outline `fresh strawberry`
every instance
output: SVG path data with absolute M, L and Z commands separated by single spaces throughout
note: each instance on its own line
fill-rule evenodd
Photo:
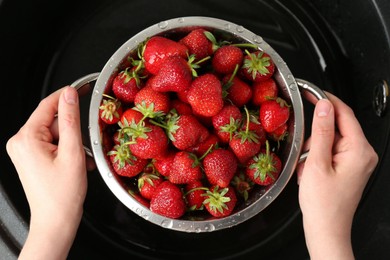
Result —
M 167 153 L 164 155 L 159 157 L 158 159 L 154 158 L 152 161 L 152 163 L 155 168 L 159 174 L 163 175 L 164 177 L 168 177 L 171 170 L 172 165 L 176 154 L 176 151 L 172 149 L 169 149 Z
M 198 157 L 202 157 L 210 148 L 211 147 L 215 147 L 218 145 L 219 139 L 215 134 L 211 133 L 210 133 L 208 137 L 202 142 L 199 143 L 194 146 L 190 147 L 191 148 L 186 149 L 186 151 L 191 152 L 198 156 Z
M 109 157 L 114 170 L 118 175 L 126 177 L 133 177 L 139 174 L 144 168 L 148 164 L 148 160 L 143 159 L 136 156 L 131 153 L 127 144 L 123 144 L 121 145 L 115 145 L 113 149 L 107 154 Z
M 112 90 L 116 97 L 123 103 L 128 104 L 133 102 L 136 94 L 141 88 L 143 84 L 138 74 L 138 67 L 131 68 L 129 67 L 119 73 L 114 79 L 112 85 Z
M 220 80 L 214 75 L 210 73 L 206 73 L 194 79 L 188 91 L 187 98 L 194 112 L 195 113 L 203 116 L 210 117 L 215 115 L 222 109 L 224 104 L 222 96 L 222 88 Z
M 167 57 L 174 56 L 180 56 L 185 59 L 187 58 L 188 48 L 184 45 L 168 38 L 160 36 L 152 36 L 146 43 L 144 47 L 143 56 L 145 63 L 145 67 L 147 71 L 154 75 L 156 75 L 160 69 L 163 62 Z
M 213 150 L 204 157 L 203 162 L 203 166 L 206 176 L 208 180 L 211 185 L 217 185 L 223 188 L 228 186 L 235 173 L 237 169 L 237 160 L 233 152 L 227 149 L 219 148 Z
M 138 188 L 140 192 L 141 195 L 145 198 L 149 200 L 151 199 L 159 184 L 161 184 L 164 180 L 162 177 L 156 174 L 150 173 L 143 173 L 138 179 Z
M 169 218 L 177 219 L 184 215 L 186 211 L 186 206 L 184 198 L 182 193 L 179 187 L 169 181 L 165 181 L 159 185 L 156 190 L 151 199 L 150 204 L 150 210 L 153 212 Z
M 127 191 L 131 197 L 132 197 L 138 202 L 142 205 L 146 207 L 147 208 L 151 207 L 150 206 L 150 204 L 149 200 L 145 199 L 140 193 L 135 191 L 132 189 L 128 189 Z
M 160 157 L 164 156 L 168 149 L 168 139 L 166 135 L 164 130 L 158 126 L 151 124 L 143 125 L 138 123 L 137 128 L 131 125 L 129 130 L 132 136 L 132 140 L 129 145 L 131 152 L 135 155 L 141 158 L 146 159 L 160 158 Z
M 276 99 L 278 96 L 279 90 L 277 85 L 275 81 L 271 78 L 264 81 L 256 82 L 253 83 L 252 88 L 253 91 L 252 102 L 255 106 L 259 106 L 264 102 L 271 99 Z
M 180 151 L 176 153 L 171 169 L 170 173 L 168 177 L 171 182 L 175 184 L 187 184 L 196 181 L 200 180 L 202 177 L 202 172 L 200 166 L 200 162 L 196 155 L 185 151 Z
M 182 115 L 187 114 L 191 115 L 193 114 L 191 106 L 187 103 L 184 102 L 179 99 L 174 99 L 172 100 L 171 101 L 171 108 L 176 110 L 177 114 Z
M 132 108 L 127 108 L 123 113 L 120 120 L 121 124 L 123 125 L 127 124 L 128 126 L 133 120 L 135 124 L 139 123 L 143 118 L 143 114 L 140 112 Z
M 229 74 L 224 76 L 222 80 L 224 94 L 224 98 L 240 108 L 247 104 L 251 99 L 252 97 L 252 89 L 247 83 L 236 76 L 235 71 L 233 74 Z
M 266 80 L 273 76 L 275 69 L 275 65 L 270 56 L 266 53 L 262 51 L 257 51 L 250 53 L 247 50 L 245 55 L 243 64 L 241 69 L 241 73 L 249 80 L 257 82 Z
M 262 103 L 259 113 L 259 118 L 262 125 L 267 133 L 271 133 L 284 124 L 288 121 L 290 115 L 290 111 L 289 106 L 285 100 L 279 97 L 274 100 L 268 100 Z
M 241 66 L 243 59 L 244 56 L 242 50 L 238 47 L 231 45 L 223 45 L 215 51 L 215 52 L 212 59 L 212 66 L 215 72 L 222 74 L 229 74 L 233 73 L 234 70 L 237 65 Z
M 235 191 L 233 187 L 229 186 L 225 188 L 220 188 L 217 186 L 212 186 L 209 191 L 206 192 L 205 196 L 206 198 L 204 202 L 205 207 L 210 214 L 215 217 L 219 218 L 229 216 L 233 211 L 236 205 L 237 201 L 237 197 Z
M 268 141 L 266 144 L 266 150 L 260 153 L 248 161 L 246 171 L 247 176 L 258 185 L 266 186 L 271 184 L 275 182 L 279 175 L 282 169 L 282 164 L 280 159 L 275 153 L 271 152 L 269 146 Z
M 226 104 L 218 114 L 212 117 L 212 123 L 216 133 L 222 143 L 228 143 L 232 139 L 233 133 L 237 131 L 242 119 L 241 111 L 234 105 Z
M 111 142 L 112 140 L 114 144 L 117 145 L 122 144 L 124 141 L 120 133 L 120 130 L 118 130 L 112 135 L 112 139 Z
M 204 208 L 203 202 L 206 199 L 204 195 L 208 189 L 208 188 L 204 187 L 202 182 L 200 181 L 197 181 L 186 184 L 184 189 L 185 193 L 184 195 L 186 200 L 187 208 L 188 211 L 203 210 Z
M 178 41 L 186 46 L 187 46 L 190 55 L 195 55 L 196 60 L 200 60 L 208 56 L 211 56 L 218 47 L 216 43 L 216 40 L 212 33 L 202 28 L 198 28 L 198 29 L 193 30 L 184 37 Z
M 159 71 L 152 82 L 152 86 L 153 90 L 161 92 L 169 92 L 167 91 L 179 92 L 187 90 L 189 88 L 192 81 L 192 70 L 186 59 L 185 59 L 180 56 L 172 56 L 166 58 L 162 63 Z
M 257 133 L 249 128 L 250 124 L 250 117 L 249 112 L 245 107 L 246 117 L 246 123 L 244 128 L 242 128 L 237 132 L 235 134 L 229 143 L 229 146 L 236 156 L 238 160 L 241 164 L 245 164 L 250 158 L 259 152 L 261 148 L 261 144 L 259 140 Z
M 119 121 L 121 117 L 123 112 L 123 108 L 121 102 L 118 100 L 110 96 L 106 95 L 103 96 L 106 98 L 103 98 L 102 102 L 99 108 L 99 116 L 101 120 L 107 124 L 115 124 Z
M 193 115 L 183 115 L 171 114 L 167 121 L 166 127 L 168 136 L 172 143 L 177 149 L 181 150 L 185 150 L 198 144 L 206 140 L 209 135 L 208 129 L 201 124 Z
M 285 123 L 273 131 L 274 132 L 269 133 L 269 137 L 273 140 L 279 142 L 285 139 L 288 134 L 288 125 Z
M 168 93 L 164 93 L 153 90 L 151 86 L 146 86 L 137 93 L 135 97 L 134 104 L 144 116 L 154 118 L 156 115 L 155 113 L 159 113 L 157 115 L 161 115 L 161 113 L 166 114 L 170 111 L 170 101 Z
M 246 201 L 248 200 L 250 191 L 252 190 L 254 186 L 254 182 L 251 180 L 249 178 L 244 172 L 240 171 L 241 172 L 236 173 L 231 182 L 231 184 L 235 189 L 236 190 L 236 194 L 240 196 Z
M 256 134 L 258 138 L 258 140 L 261 145 L 265 144 L 265 143 L 267 139 L 267 134 L 259 121 L 259 117 L 258 113 L 256 113 L 250 110 L 249 115 L 250 120 L 248 125 L 248 129 Z M 243 130 L 245 131 L 247 126 L 245 124 L 241 126 L 241 130 Z
M 179 100 L 185 103 L 189 103 L 188 100 L 187 96 L 188 94 L 189 89 L 187 89 L 187 90 L 179 92 L 176 93 Z

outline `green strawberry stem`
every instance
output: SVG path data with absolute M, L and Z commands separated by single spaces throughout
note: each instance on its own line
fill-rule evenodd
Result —
M 248 109 L 246 107 L 245 105 L 244 110 L 246 114 L 246 125 L 245 134 L 247 135 L 249 132 L 249 128 L 250 118 Z
M 235 43 L 237 44 L 232 44 L 230 45 L 235 46 L 241 48 L 252 48 L 257 49 L 259 46 L 255 44 L 247 43 Z
M 239 66 L 240 65 L 236 64 L 235 68 L 231 76 L 226 84 L 230 87 L 234 78 L 236 75 L 238 71 L 239 67 Z
M 193 77 L 197 77 L 198 75 L 196 69 L 200 68 L 200 64 L 210 59 L 211 57 L 212 56 L 208 56 L 196 62 L 194 62 L 196 58 L 194 54 L 193 54 L 188 57 L 188 64 L 191 69 L 191 72 Z
M 241 138 L 241 143 L 243 143 L 246 141 L 252 142 L 259 143 L 259 137 L 254 131 L 250 131 L 249 128 L 250 121 L 250 117 L 248 109 L 247 109 L 245 105 L 244 108 L 246 115 L 246 127 L 245 131 L 240 131 L 236 134 Z
M 184 192 L 184 196 L 186 196 L 193 192 L 197 191 L 198 190 L 210 191 L 209 190 L 207 187 L 197 187 L 195 188 L 194 188 L 190 190 L 185 193 Z
M 206 152 L 198 159 L 200 161 L 206 157 L 211 151 L 213 149 L 214 145 L 210 145 L 210 146 Z
M 112 100 L 116 100 L 117 99 L 107 94 L 102 93 L 104 94 L 101 95 L 107 98 Z

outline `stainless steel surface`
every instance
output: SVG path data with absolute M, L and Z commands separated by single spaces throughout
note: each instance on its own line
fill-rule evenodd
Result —
M 96 81 L 100 73 L 92 73 L 78 79 L 71 84 L 70 86 L 74 88 L 79 92 L 81 92 L 84 87 L 90 86 L 90 83 Z M 87 155 L 93 158 L 93 154 L 90 148 L 85 145 L 83 145 L 84 150 Z
M 286 186 L 294 172 L 301 155 L 301 151 L 304 140 L 304 120 L 302 100 L 299 86 L 310 91 L 321 99 L 322 93 L 319 89 L 308 82 L 301 80 L 296 80 L 280 55 L 260 36 L 239 25 L 220 19 L 196 16 L 198 17 L 185 17 L 167 20 L 149 27 L 135 35 L 121 46 L 112 56 L 99 74 L 92 94 L 89 113 L 89 127 L 92 150 L 97 166 L 102 177 L 107 186 L 119 200 L 131 210 L 148 221 L 168 229 L 186 232 L 208 232 L 228 228 L 239 224 L 249 219 L 259 213 L 274 201 Z M 214 31 L 220 31 L 229 32 L 236 37 L 257 45 L 259 49 L 269 54 L 275 63 L 277 68 L 274 77 L 281 89 L 281 95 L 291 103 L 293 109 L 288 130 L 290 134 L 287 139 L 282 157 L 284 167 L 277 181 L 270 187 L 251 194 L 246 204 L 239 208 L 230 216 L 218 219 L 212 218 L 201 220 L 179 219 L 171 219 L 154 213 L 139 203 L 132 197 L 108 164 L 102 146 L 102 132 L 99 125 L 99 107 L 102 100 L 102 95 L 106 90 L 119 69 L 118 68 L 131 52 L 137 48 L 139 44 L 147 38 L 157 34 L 170 32 L 176 29 L 190 26 L 200 26 L 208 28 Z M 81 84 L 85 81 L 80 80 Z

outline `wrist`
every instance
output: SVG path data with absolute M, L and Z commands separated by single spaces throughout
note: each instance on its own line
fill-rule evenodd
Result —
M 330 259 L 339 260 L 337 259 L 344 260 L 354 259 L 351 241 L 351 224 L 338 225 L 340 223 L 331 223 L 327 224 L 321 223 L 321 220 L 314 223 L 310 223 L 304 220 L 303 222 L 304 226 L 305 233 L 306 243 L 310 256 L 312 260 Z
M 82 211 L 81 212 L 72 216 L 55 216 L 45 219 L 40 216 L 31 215 L 30 228 L 29 233 L 20 255 L 19 259 L 29 259 L 32 255 L 38 259 L 66 259 L 67 256 L 72 245 L 77 232 L 78 227 L 81 221 Z

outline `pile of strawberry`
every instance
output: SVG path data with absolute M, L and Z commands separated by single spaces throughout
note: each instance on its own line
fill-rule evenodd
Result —
M 270 56 L 250 43 L 235 43 L 216 39 L 215 35 L 203 28 L 197 28 L 176 39 L 165 36 L 154 36 L 149 38 L 139 46 L 137 53 L 130 55 L 124 67 L 113 80 L 110 87 L 103 96 L 99 114 L 104 136 L 104 147 L 108 160 L 116 174 L 137 184 L 138 190 L 129 189 L 129 194 L 155 213 L 171 218 L 180 218 L 190 212 L 207 212 L 216 218 L 230 215 L 240 200 L 245 201 L 255 185 L 269 186 L 276 181 L 282 169 L 282 163 L 278 155 L 278 146 L 287 134 L 287 125 L 290 113 L 290 107 L 284 99 L 279 96 L 279 88 L 273 78 L 275 66 Z

